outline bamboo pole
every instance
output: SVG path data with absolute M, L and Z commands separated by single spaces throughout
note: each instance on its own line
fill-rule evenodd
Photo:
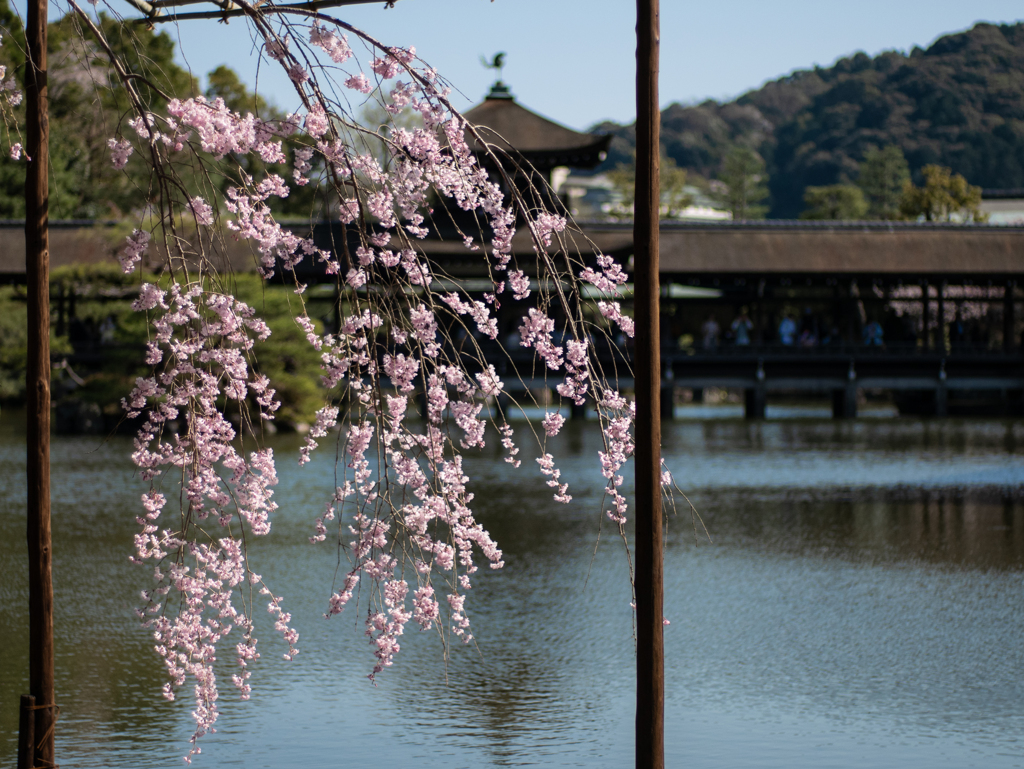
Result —
M 27 532 L 29 558 L 29 601 L 30 693 L 35 699 L 35 767 L 55 766 L 54 737 L 55 721 L 52 562 L 50 515 L 50 319 L 48 231 L 48 175 L 47 0 L 29 0 L 27 5 L 26 140 L 28 160 L 25 193 L 26 215 L 25 219 L 28 328 L 28 353 L 26 379 L 27 413 Z
M 659 282 L 660 120 L 658 92 L 659 56 L 659 0 L 637 0 L 637 64 L 636 75 L 637 127 L 636 186 L 634 220 L 634 261 L 636 423 L 635 477 L 636 496 L 636 565 L 635 586 L 637 621 L 637 659 L 636 768 L 640 769 L 664 769 L 664 685 L 662 520 L 660 485 L 660 385 Z

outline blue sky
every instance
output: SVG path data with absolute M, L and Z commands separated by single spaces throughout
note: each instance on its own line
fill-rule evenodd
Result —
M 579 130 L 606 118 L 629 123 L 635 115 L 634 99 L 635 3 L 627 0 L 400 0 L 393 9 L 384 9 L 382 2 L 332 12 L 391 45 L 415 45 L 419 54 L 457 86 L 456 106 L 466 108 L 483 97 L 494 75 L 479 64 L 480 56 L 506 51 L 505 79 L 524 105 Z M 662 104 L 729 98 L 798 68 L 827 64 L 861 49 L 871 55 L 887 49 L 910 50 L 915 44 L 925 47 L 944 33 L 966 29 L 978 21 L 1006 23 L 1024 19 L 1024 4 L 1007 0 L 883 0 L 774 0 L 717 0 L 713 2 L 662 0 L 662 70 L 660 89 Z M 237 70 L 250 85 L 257 79 L 251 43 L 243 24 L 236 20 L 227 26 L 211 21 L 192 21 L 165 28 L 180 38 L 183 59 L 199 76 L 224 63 Z M 259 76 L 263 93 L 282 108 L 294 107 L 287 79 L 265 66 Z M 122 0 L 110 0 L 114 7 L 127 15 L 129 8 Z

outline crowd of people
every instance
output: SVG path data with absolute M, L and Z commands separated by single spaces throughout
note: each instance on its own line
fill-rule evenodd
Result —
M 685 349 L 695 348 L 708 352 L 723 349 L 748 347 L 752 345 L 800 349 L 856 345 L 890 351 L 919 347 L 922 343 L 921 317 L 888 309 L 878 315 L 871 314 L 858 320 L 851 329 L 845 322 L 842 329 L 830 318 L 807 307 L 801 314 L 788 309 L 779 316 L 764 318 L 759 329 L 745 307 L 741 307 L 730 322 L 720 322 L 718 312 L 709 312 L 702 324 L 695 344 L 694 336 L 685 333 L 678 337 L 678 345 Z M 929 324 L 927 345 L 931 350 L 943 347 L 951 351 L 974 349 L 1003 349 L 1003 319 L 965 319 L 957 307 L 954 317 L 943 325 L 940 333 L 934 311 Z M 1024 350 L 1024 331 L 1020 331 L 1019 346 Z
M 799 319 L 794 312 L 786 312 L 779 321 L 773 338 L 763 338 L 763 342 L 778 344 L 787 347 L 813 348 L 841 342 L 840 330 L 834 325 L 822 322 L 808 307 Z M 754 343 L 755 327 L 747 308 L 743 307 L 724 330 L 713 312 L 709 314 L 701 327 L 701 348 L 706 351 L 713 351 L 726 344 L 737 347 L 746 347 Z M 882 326 L 876 321 L 871 321 L 863 326 L 863 344 L 868 345 L 884 345 L 884 332 Z

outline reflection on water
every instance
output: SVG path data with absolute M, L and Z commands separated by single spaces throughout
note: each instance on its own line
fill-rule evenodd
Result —
M 1017 766 L 1024 763 L 1018 737 L 1024 726 L 1024 422 L 1004 421 L 809 420 L 759 423 L 691 420 L 665 425 L 665 454 L 712 537 L 695 536 L 688 512 L 669 520 L 666 560 L 668 766 L 708 767 L 931 766 Z M 483 520 L 507 554 L 505 571 L 481 576 L 468 604 L 479 646 L 455 649 L 446 669 L 435 636 L 407 634 L 398 660 L 374 688 L 364 679 L 372 661 L 355 612 L 328 622 L 320 618 L 333 575 L 334 551 L 307 543 L 322 489 L 331 487 L 333 468 L 326 454 L 301 472 L 292 468 L 299 441 L 279 435 L 281 509 L 271 537 L 256 548 L 261 572 L 282 591 L 302 633 L 300 658 L 288 664 L 267 632 L 252 703 L 236 703 L 226 694 L 219 732 L 208 739 L 198 765 L 259 767 L 324 766 L 385 760 L 413 766 L 618 766 L 632 763 L 632 641 L 626 563 L 615 533 L 601 523 L 596 428 L 573 424 L 553 448 L 576 497 L 572 506 L 556 506 L 531 470 L 512 475 L 497 449 L 467 461 Z M 53 444 L 58 693 L 63 711 L 58 751 L 64 766 L 162 767 L 179 765 L 190 725 L 188 701 L 163 702 L 159 665 L 131 614 L 142 576 L 127 562 L 140 486 L 128 461 L 128 441 L 60 438 Z M 23 439 L 5 414 L 0 437 L 0 764 L 14 761 L 17 695 L 26 690 Z

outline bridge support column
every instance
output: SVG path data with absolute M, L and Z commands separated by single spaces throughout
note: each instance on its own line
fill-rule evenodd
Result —
M 945 358 L 941 363 L 938 378 L 938 385 L 935 391 L 934 402 L 934 415 L 937 417 L 944 417 L 948 415 L 948 398 L 947 375 L 945 369 Z
M 1014 290 L 1015 284 L 1012 280 L 1006 283 L 1004 298 L 1004 312 L 1003 319 L 1004 323 L 1003 340 L 1003 348 L 1005 353 L 1012 353 L 1016 347 L 1015 330 L 1015 320 L 1014 316 L 1015 302 Z
M 511 403 L 511 396 L 502 390 L 496 397 L 495 402 L 497 412 L 500 417 L 507 420 L 508 409 Z
M 1019 389 L 1007 390 L 1007 415 L 1012 416 L 1020 416 L 1024 415 L 1024 390 Z
M 660 401 L 660 415 L 663 420 L 674 420 L 674 402 L 675 388 L 673 379 L 670 375 L 667 379 L 663 379 L 661 384 Z
M 935 391 L 935 401 L 934 416 L 939 417 L 944 417 L 948 415 L 948 389 L 944 382 L 939 385 Z
M 935 349 L 944 355 L 947 353 L 944 295 L 946 285 L 945 281 L 939 281 L 937 285 L 937 326 L 934 344 Z
M 930 347 L 929 325 L 930 321 L 930 283 L 926 280 L 922 282 L 922 314 L 923 318 L 922 339 L 922 346 L 924 351 L 928 351 Z
M 857 417 L 857 387 L 852 383 L 841 389 L 832 390 L 832 416 L 836 419 L 851 419 Z
M 574 401 L 570 401 L 570 419 L 573 421 L 582 421 L 586 419 L 586 404 L 578 405 Z
M 766 387 L 762 384 L 758 384 L 757 386 L 745 389 L 744 393 L 745 397 L 745 418 L 749 420 L 761 419 L 765 418 L 767 394 Z

